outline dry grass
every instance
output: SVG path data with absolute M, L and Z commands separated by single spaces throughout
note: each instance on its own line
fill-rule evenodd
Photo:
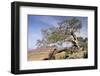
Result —
M 36 60 L 34 61 L 43 60 L 44 58 L 48 58 L 48 56 L 49 52 L 33 52 L 29 53 L 28 51 L 28 61 L 31 61 Z

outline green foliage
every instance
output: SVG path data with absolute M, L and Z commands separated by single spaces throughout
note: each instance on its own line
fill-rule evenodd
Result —
M 59 25 L 65 28 L 67 28 L 67 30 L 71 29 L 72 30 L 75 32 L 77 32 L 81 27 L 82 29 L 81 21 L 78 19 L 74 17 L 74 18 L 67 20 L 65 20 L 58 24 L 61 24 Z
M 87 38 L 83 39 L 82 37 L 78 37 L 78 39 L 80 47 L 82 47 L 84 48 L 82 49 L 87 51 L 88 49 L 88 42 Z
M 75 32 L 73 33 L 77 32 L 77 30 L 81 28 L 81 21 L 80 20 L 76 18 L 74 18 L 67 20 L 68 19 L 63 20 L 65 21 L 59 22 L 57 27 L 53 27 L 46 29 L 42 29 L 41 32 L 43 36 L 43 39 L 39 41 L 39 39 L 37 44 L 39 44 L 39 47 L 41 43 L 42 47 L 44 45 L 52 43 L 57 43 L 59 41 L 61 44 L 66 38 L 67 40 L 70 39 L 71 32 Z
M 58 41 L 64 40 L 64 37 L 60 34 L 57 32 L 52 32 L 50 36 L 49 35 L 48 40 L 52 42 L 53 43 L 57 42 Z

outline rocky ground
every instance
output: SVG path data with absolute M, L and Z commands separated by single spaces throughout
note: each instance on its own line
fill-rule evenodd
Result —
M 82 48 L 76 49 L 72 49 L 74 48 L 70 49 L 72 48 L 60 51 L 56 50 L 55 50 L 52 48 L 45 49 L 41 49 L 41 51 L 34 51 L 28 52 L 28 61 L 39 60 L 53 60 L 66 59 L 76 59 L 87 58 L 88 52 L 87 54 L 87 50 L 81 47 Z

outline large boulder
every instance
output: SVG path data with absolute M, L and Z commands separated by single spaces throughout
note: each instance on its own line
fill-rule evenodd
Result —
M 66 57 L 66 52 L 63 51 L 63 52 L 55 54 L 54 56 L 56 60 L 61 59 L 65 59 Z

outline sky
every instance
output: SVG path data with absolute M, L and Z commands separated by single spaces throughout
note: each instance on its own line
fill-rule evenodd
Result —
M 35 49 L 37 47 L 36 44 L 37 40 L 41 40 L 42 38 L 41 29 L 46 29 L 52 27 L 56 27 L 58 22 L 60 22 L 66 19 L 73 19 L 71 18 L 75 17 L 81 20 L 82 24 L 82 28 L 80 30 L 80 34 L 79 35 L 83 37 L 88 37 L 88 18 L 86 17 L 70 16 L 51 16 L 47 15 L 49 16 L 43 15 L 28 15 L 28 50 Z

